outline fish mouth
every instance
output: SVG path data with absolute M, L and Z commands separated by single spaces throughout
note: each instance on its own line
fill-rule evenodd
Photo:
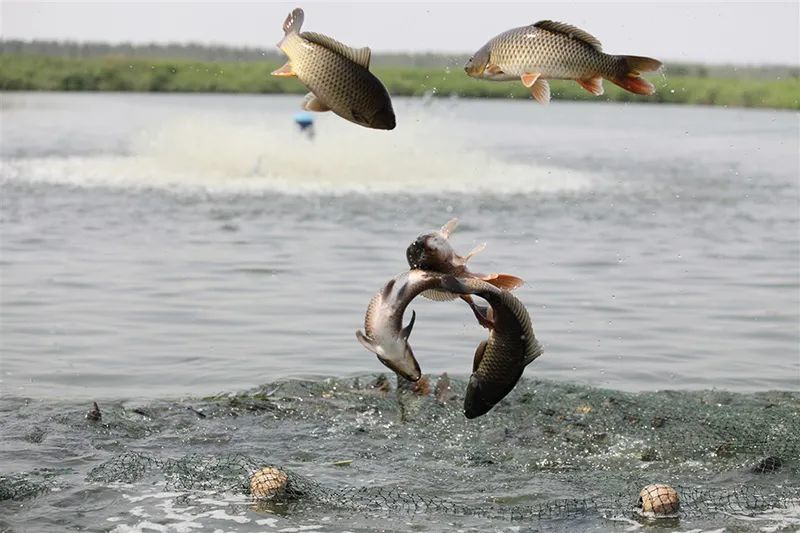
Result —
M 414 269 L 422 267 L 426 258 L 424 242 L 419 238 L 408 246 L 406 253 L 407 261 L 410 267 Z
M 390 361 L 379 357 L 379 360 L 387 367 L 402 377 L 409 381 L 416 382 L 420 380 L 422 376 L 420 367 L 415 359 L 413 362 L 415 368 L 407 368 L 397 364 L 396 362 Z

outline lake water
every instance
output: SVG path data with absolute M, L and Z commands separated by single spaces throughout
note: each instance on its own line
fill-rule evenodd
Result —
M 558 102 L 546 107 L 527 101 L 395 100 L 399 126 L 392 132 L 369 131 L 328 114 L 316 116 L 316 138 L 309 140 L 292 124 L 300 96 L 77 94 L 3 93 L 0 183 L 0 343 L 0 382 L 5 432 L 26 439 L 32 422 L 50 435 L 54 417 L 82 416 L 92 399 L 123 412 L 133 401 L 151 405 L 245 390 L 271 383 L 327 383 L 321 378 L 365 379 L 386 369 L 354 339 L 371 296 L 391 277 L 407 268 L 404 249 L 418 234 L 435 229 L 456 215 L 461 221 L 452 243 L 461 254 L 484 241 L 488 248 L 470 262 L 472 270 L 509 272 L 527 281 L 516 293 L 528 307 L 545 354 L 525 370 L 529 388 L 534 381 L 648 394 L 663 389 L 745 392 L 743 403 L 754 406 L 756 392 L 800 390 L 800 118 L 785 111 Z M 215 447 L 206 427 L 187 440 L 177 425 L 150 431 L 145 440 L 104 433 L 102 445 L 78 435 L 75 424 L 61 421 L 70 437 L 46 451 L 11 443 L 0 449 L 2 471 L 25 471 L 70 457 L 78 470 L 125 449 L 189 451 L 200 439 L 209 454 L 237 447 Z M 413 301 L 418 318 L 411 341 L 424 373 L 464 378 L 470 373 L 473 349 L 486 336 L 462 302 Z M 286 423 L 293 446 L 275 436 L 268 444 L 284 463 L 315 462 L 295 452 L 299 442 L 315 438 L 327 423 L 311 424 L 305 416 Z M 376 454 L 367 469 L 348 474 L 350 483 L 393 479 Z M 349 436 L 315 444 L 315 460 L 348 446 Z M 121 520 L 112 504 L 108 523 L 74 522 L 73 527 L 112 528 Z M 478 429 L 465 430 L 456 405 L 449 428 L 483 439 Z M 257 437 L 253 428 L 237 434 L 242 450 Z M 78 491 L 65 507 L 82 506 L 87 494 Z M 425 485 L 452 474 L 443 469 L 438 477 L 427 470 Z M 60 527 L 52 512 L 43 512 L 44 524 Z M 427 458 L 441 469 L 444 457 Z M 488 528 L 482 521 L 458 526 Z M 85 449 L 78 460 L 69 448 Z

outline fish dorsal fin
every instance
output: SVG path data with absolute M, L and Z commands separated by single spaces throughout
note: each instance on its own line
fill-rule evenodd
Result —
M 598 51 L 602 51 L 602 45 L 599 40 L 585 31 L 571 25 L 564 23 L 547 20 L 543 20 L 535 23 L 533 26 L 556 33 L 564 34 L 572 38 L 582 41 L 596 49 Z
M 324 47 L 336 53 L 345 57 L 369 70 L 371 55 L 371 48 L 365 47 L 357 49 L 348 46 L 330 37 L 314 32 L 304 32 L 300 34 L 304 39 Z
M 450 220 L 444 225 L 443 225 L 439 231 L 446 239 L 450 234 L 454 232 L 458 225 L 459 220 L 457 217 Z

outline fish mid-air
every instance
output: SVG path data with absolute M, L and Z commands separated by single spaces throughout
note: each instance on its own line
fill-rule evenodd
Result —
M 531 25 L 512 29 L 498 35 L 490 40 L 466 62 L 465 71 L 470 77 L 498 81 L 503 81 L 520 79 L 539 103 L 550 102 L 550 88 L 547 79 L 567 79 L 577 81 L 584 89 L 597 96 L 602 95 L 604 91 L 602 83 L 603 77 L 632 93 L 649 96 L 656 90 L 650 82 L 640 77 L 641 72 L 657 71 L 663 65 L 660 61 L 647 57 L 603 54 L 600 41 L 583 30 L 564 23 L 545 20 Z
M 438 231 L 422 234 L 407 247 L 406 254 L 407 262 L 412 269 L 420 269 L 450 275 L 461 278 L 466 277 L 472 277 L 480 279 L 500 288 L 512 290 L 524 284 L 523 279 L 507 274 L 482 274 L 470 272 L 466 265 L 469 259 L 484 249 L 485 244 L 478 245 L 464 257 L 458 255 L 449 242 L 449 236 L 456 228 L 458 224 L 458 218 L 454 218 L 449 221 Z M 486 327 L 485 311 L 476 305 L 469 294 L 454 294 L 441 289 L 428 289 L 421 294 L 428 298 L 441 301 L 450 300 L 460 297 L 469 305 L 479 322 Z
M 382 363 L 407 380 L 417 381 L 422 377 L 419 365 L 408 342 L 415 320 L 415 314 L 412 310 L 412 318 L 407 326 L 402 327 L 402 318 L 408 304 L 420 293 L 440 285 L 442 276 L 435 273 L 414 269 L 400 274 L 391 279 L 370 301 L 364 321 L 364 332 L 356 330 L 356 337 L 368 350 L 376 354 Z
M 303 105 L 304 110 L 320 112 L 331 111 L 345 119 L 368 128 L 390 130 L 395 128 L 396 122 L 390 97 L 385 87 L 369 70 L 371 52 L 369 48 L 352 48 L 322 34 L 311 32 L 300 32 L 304 17 L 303 9 L 296 8 L 288 16 L 283 24 L 284 36 L 277 46 L 289 57 L 288 63 L 271 73 L 276 76 L 296 76 L 311 92 L 306 95 Z
M 515 296 L 484 281 L 474 278 L 458 278 L 447 276 L 442 279 L 440 286 L 452 292 L 463 294 L 474 294 L 486 300 L 490 306 L 488 317 L 490 324 L 490 331 L 488 339 L 480 343 L 476 350 L 473 363 L 473 370 L 467 386 L 464 404 L 464 413 L 467 419 L 472 419 L 481 416 L 489 411 L 512 390 L 522 375 L 524 367 L 541 355 L 543 351 L 534 334 L 529 314 L 523 305 Z

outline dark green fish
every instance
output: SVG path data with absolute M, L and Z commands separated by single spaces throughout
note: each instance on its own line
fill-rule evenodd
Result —
M 474 278 L 457 278 L 448 275 L 442 281 L 440 286 L 450 292 L 476 295 L 487 301 L 491 307 L 488 314 L 490 333 L 488 339 L 480 343 L 476 350 L 473 365 L 473 372 L 468 383 L 464 405 L 465 416 L 470 419 L 478 417 L 486 413 L 512 390 L 522 375 L 525 366 L 541 355 L 543 351 L 534 334 L 528 312 L 521 302 L 509 292 L 498 288 L 482 280 Z

